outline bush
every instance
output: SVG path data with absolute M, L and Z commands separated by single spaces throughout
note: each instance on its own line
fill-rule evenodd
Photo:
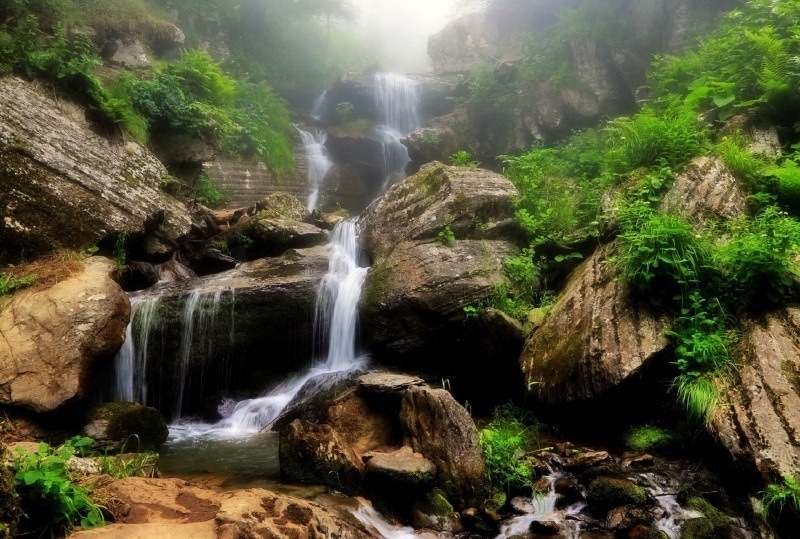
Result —
M 640 205 L 633 205 L 631 210 L 635 212 L 635 219 L 625 215 L 622 220 L 630 226 L 620 236 L 620 250 L 613 260 L 620 268 L 625 279 L 639 292 L 655 305 L 661 305 L 675 297 L 688 298 L 689 290 L 700 283 L 701 275 L 708 258 L 709 250 L 704 239 L 699 237 L 691 225 L 676 216 L 643 210 Z M 639 228 L 630 225 L 638 220 Z
M 494 418 L 491 423 L 482 430 L 479 437 L 491 482 L 509 493 L 512 489 L 533 488 L 534 471 L 532 464 L 524 458 L 527 453 L 538 448 L 538 433 L 537 429 L 526 424 L 526 418 L 520 411 L 508 405 L 497 409 Z
M 788 509 L 796 516 L 800 516 L 800 480 L 790 475 L 786 475 L 781 483 L 769 485 L 761 494 L 761 501 L 765 518 L 771 518 L 776 519 Z
M 732 295 L 737 298 L 749 298 L 755 305 L 766 299 L 774 303 L 780 302 L 793 286 L 798 270 L 792 261 L 800 246 L 800 223 L 792 219 L 772 205 L 753 219 L 742 219 L 733 225 L 733 238 L 720 248 L 719 261 L 726 274 Z
M 459 166 L 473 168 L 477 168 L 480 163 L 474 159 L 473 155 L 469 152 L 465 150 L 460 150 L 450 156 L 451 161 L 454 166 Z
M 73 482 L 69 475 L 66 464 L 71 456 L 83 454 L 87 444 L 91 444 L 91 439 L 76 437 L 61 446 L 54 448 L 42 442 L 35 453 L 26 453 L 19 449 L 14 457 L 16 487 L 21 497 L 22 508 L 25 514 L 22 525 L 29 528 L 39 527 L 43 524 L 54 532 L 78 523 L 86 529 L 104 525 L 104 520 L 101 510 L 91 499 L 87 491 Z
M 800 215 L 800 166 L 795 160 L 787 159 L 779 166 L 770 167 L 765 173 L 772 177 L 774 182 L 773 189 L 777 197 L 777 201 L 786 211 L 790 212 L 794 215 Z
M 442 245 L 446 246 L 450 246 L 455 245 L 456 239 L 455 235 L 450 226 L 451 225 L 446 225 L 442 230 L 438 232 L 437 237 L 437 241 Z

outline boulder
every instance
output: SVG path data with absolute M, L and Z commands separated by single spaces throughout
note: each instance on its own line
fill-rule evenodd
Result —
M 141 261 L 132 261 L 124 266 L 121 271 L 120 280 L 126 291 L 133 291 L 145 289 L 156 284 L 159 280 L 159 271 L 156 265 Z
M 553 307 L 546 321 L 528 340 L 520 358 L 520 363 L 529 392 L 542 400 L 552 403 L 561 403 L 587 400 L 600 396 L 624 382 L 633 380 L 659 357 L 670 345 L 664 331 L 670 326 L 666 316 L 654 314 L 632 299 L 626 283 L 617 279 L 613 265 L 608 262 L 614 251 L 614 244 L 601 247 L 571 275 L 558 301 Z
M 86 396 L 91 386 L 92 374 L 100 363 L 111 359 L 123 343 L 130 313 L 130 305 L 127 295 L 111 277 L 117 270 L 117 264 L 100 256 L 85 260 L 79 272 L 48 288 L 24 290 L 15 294 L 0 309 L 0 403 L 23 407 L 36 412 L 49 411 Z
M 84 434 L 91 438 L 102 448 L 112 453 L 118 453 L 125 449 L 139 451 L 156 451 L 167 440 L 168 434 L 167 424 L 157 410 L 134 403 L 113 402 L 99 405 L 91 410 L 88 417 L 89 421 L 84 427 Z
M 663 210 L 670 212 L 677 212 L 688 218 L 700 227 L 712 221 L 732 220 L 746 213 L 746 196 L 740 184 L 719 158 L 702 157 L 692 161 L 676 179 L 662 200 Z
M 628 85 L 623 74 L 616 65 L 612 51 L 604 41 L 587 38 L 575 38 L 569 41 L 569 47 L 576 77 L 583 87 L 588 89 L 593 98 L 597 101 L 598 111 L 605 115 L 616 115 L 637 110 L 636 104 L 632 90 Z
M 107 43 L 103 50 L 103 54 L 111 64 L 128 69 L 136 69 L 147 68 L 151 66 L 145 47 L 138 39 L 131 38 L 113 40 Z
M 183 165 L 200 165 L 214 160 L 217 154 L 217 149 L 213 144 L 207 141 L 185 135 L 159 134 L 152 139 L 150 144 L 158 158 L 166 165 L 171 167 Z
M 372 372 L 359 377 L 358 382 L 366 391 L 381 394 L 388 394 L 401 393 L 411 386 L 416 386 L 421 385 L 425 382 L 420 378 L 408 375 L 384 372 Z
M 413 504 L 411 508 L 410 515 L 411 523 L 414 528 L 420 528 L 446 534 L 456 534 L 462 532 L 463 528 L 453 508 L 442 491 L 436 489 L 426 494 L 420 501 Z
M 436 467 L 431 461 L 407 446 L 391 452 L 373 452 L 366 464 L 365 469 L 367 480 L 378 486 L 377 488 L 406 487 L 420 487 L 432 482 L 436 474 Z
M 598 515 L 605 515 L 611 510 L 625 506 L 640 506 L 646 504 L 649 500 L 647 492 L 643 489 L 628 479 L 613 477 L 601 477 L 594 480 L 589 486 L 586 497 L 589 510 Z M 619 520 L 614 515 L 613 520 Z
M 405 443 L 437 465 L 437 484 L 457 505 L 463 507 L 482 502 L 488 492 L 487 472 L 478 438 L 477 428 L 468 412 L 446 390 L 412 386 L 404 393 L 400 417 L 404 431 Z
M 29 256 L 59 248 L 85 248 L 106 239 L 112 240 L 121 234 L 130 234 L 129 247 L 140 241 L 144 246 L 148 240 L 166 250 L 174 250 L 179 239 L 189 232 L 191 221 L 185 206 L 161 190 L 161 180 L 169 175 L 163 165 L 147 149 L 133 142 L 112 141 L 95 133 L 66 115 L 58 101 L 18 77 L 0 77 L 0 92 L 7 97 L 0 102 L 0 204 L 4 218 L 0 225 L 0 242 L 10 257 L 22 253 Z
M 215 274 L 234 269 L 237 265 L 238 261 L 229 255 L 222 252 L 218 249 L 211 247 L 207 247 L 192 255 L 191 260 L 192 266 L 198 275 L 206 275 Z
M 779 482 L 784 475 L 797 473 L 800 467 L 800 307 L 793 305 L 775 311 L 747 324 L 737 370 L 735 378 L 724 390 L 722 401 L 712 416 L 709 429 L 721 445 L 741 468 L 757 475 L 766 483 Z

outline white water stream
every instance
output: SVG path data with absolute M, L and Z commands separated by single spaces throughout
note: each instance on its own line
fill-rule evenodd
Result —
M 192 437 L 211 437 L 219 439 L 240 438 L 255 434 L 273 421 L 304 385 L 309 380 L 319 375 L 352 370 L 363 366 L 365 358 L 357 356 L 355 344 L 357 319 L 357 305 L 368 268 L 359 266 L 359 249 L 357 227 L 353 220 L 345 220 L 338 224 L 332 233 L 329 269 L 318 287 L 315 321 L 315 330 L 327 336 L 328 350 L 326 357 L 304 373 L 286 381 L 260 397 L 246 400 L 223 407 L 226 416 L 215 424 L 184 422 L 173 424 L 170 429 L 171 439 L 175 441 Z
M 296 127 L 302 141 L 307 162 L 307 178 L 310 189 L 310 191 L 307 201 L 307 209 L 311 211 L 316 209 L 319 197 L 320 186 L 333 165 L 325 145 L 327 134 L 324 130 L 319 130 L 307 131 Z
M 406 146 L 402 144 L 401 138 L 415 130 L 420 128 L 421 124 L 419 112 L 420 108 L 420 99 L 416 82 L 409 77 L 392 73 L 375 73 L 376 93 L 376 107 L 381 117 L 381 124 L 374 129 L 383 146 L 383 165 L 384 181 L 382 187 L 382 193 L 395 182 L 405 177 L 405 169 L 411 160 Z

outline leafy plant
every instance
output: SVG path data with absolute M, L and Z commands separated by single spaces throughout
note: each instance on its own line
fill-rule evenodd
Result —
M 744 184 L 754 191 L 758 189 L 766 168 L 769 163 L 769 159 L 762 155 L 755 155 L 749 152 L 747 148 L 747 142 L 742 135 L 735 135 L 726 137 L 716 145 L 715 150 L 720 156 L 732 174 L 744 182 Z
M 350 102 L 339 102 L 335 107 L 335 111 L 340 123 L 345 123 L 351 119 L 355 111 L 354 105 Z
M 79 438 L 55 448 L 41 442 L 36 452 L 28 454 L 19 448 L 14 457 L 15 471 L 15 483 L 29 527 L 45 524 L 53 529 L 68 527 L 74 524 L 79 524 L 86 529 L 101 526 L 105 523 L 101 510 L 91 499 L 87 490 L 75 484 L 68 474 L 67 462 L 74 454 L 82 454 L 86 447 L 86 439 Z
M 211 208 L 218 208 L 223 206 L 229 202 L 230 198 L 218 189 L 211 178 L 203 171 L 197 178 L 193 191 L 195 199 L 202 200 L 205 204 Z
M 761 501 L 765 518 L 777 518 L 788 509 L 795 515 L 800 515 L 800 481 L 796 477 L 789 475 L 784 475 L 782 483 L 768 485 L 766 489 L 761 493 Z
M 437 237 L 437 241 L 441 244 L 446 246 L 450 246 L 454 245 L 456 241 L 456 237 L 449 224 L 442 229 L 442 230 L 438 232 Z
M 452 164 L 455 166 L 460 166 L 472 168 L 477 168 L 480 164 L 474 157 L 471 153 L 465 150 L 460 150 L 450 156 Z
M 121 232 L 116 237 L 114 246 L 113 257 L 114 260 L 120 267 L 125 265 L 128 257 L 127 250 L 127 244 L 129 236 L 128 232 Z
M 0 273 L 0 296 L 6 295 L 10 295 L 17 291 L 33 285 L 35 283 L 36 279 L 35 275 L 30 275 L 23 277 L 15 277 L 6 273 Z
M 508 492 L 517 489 L 533 488 L 534 470 L 532 464 L 524 458 L 531 451 L 539 448 L 539 438 L 537 428 L 526 423 L 527 418 L 517 409 L 512 406 L 504 406 L 497 409 L 493 419 L 480 433 L 479 439 L 484 455 L 490 479 L 494 484 Z
M 720 397 L 720 393 L 715 381 L 711 375 L 703 375 L 698 377 L 681 375 L 673 382 L 673 386 L 677 392 L 678 400 L 685 410 L 689 418 L 700 423 L 707 423 L 711 418 L 712 413 L 716 407 Z
M 159 457 L 157 453 L 148 452 L 129 455 L 124 454 L 99 457 L 99 461 L 103 473 L 119 479 L 129 477 L 150 477 L 152 474 Z
M 777 197 L 778 203 L 787 211 L 795 215 L 800 215 L 800 165 L 794 159 L 787 159 L 779 166 L 774 166 L 766 170 L 766 174 L 773 179 L 773 189 Z

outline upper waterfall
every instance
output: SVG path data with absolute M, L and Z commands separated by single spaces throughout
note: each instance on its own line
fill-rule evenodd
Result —
M 419 112 L 420 108 L 420 99 L 416 82 L 410 77 L 393 73 L 375 73 L 376 87 L 376 105 L 382 124 L 395 130 L 402 134 L 407 134 L 421 127 Z

